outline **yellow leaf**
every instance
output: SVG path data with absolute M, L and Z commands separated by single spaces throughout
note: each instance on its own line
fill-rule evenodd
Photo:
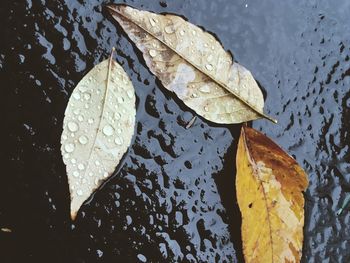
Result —
M 275 122 L 277 122 L 263 113 L 264 102 L 262 93 L 250 72 L 242 66 L 234 62 L 230 53 L 226 51 L 213 35 L 175 15 L 161 15 L 139 10 L 123 5 L 110 5 L 108 7 L 111 13 L 131 39 L 142 52 L 146 63 L 149 68 L 160 80 L 165 88 L 173 92 L 189 107 L 208 120 L 218 123 L 238 123 L 263 117 Z
M 127 150 L 132 138 L 134 132 L 135 118 L 136 113 L 134 88 L 129 78 L 121 66 L 113 60 L 111 55 L 110 59 L 102 62 L 96 66 L 80 81 L 70 97 L 65 113 L 63 128 L 63 132 L 61 138 L 61 151 L 66 168 L 70 187 L 71 201 L 71 216 L 74 220 L 81 205 L 102 182 L 110 176 Z
M 300 262 L 302 250 L 303 238 L 304 212 L 304 201 L 303 192 L 307 187 L 308 183 L 307 176 L 303 170 L 292 157 L 287 154 L 269 138 L 253 129 L 243 126 L 239 142 L 236 161 L 237 170 L 236 181 L 237 200 L 242 214 L 242 238 L 245 261 L 250 262 L 276 263 L 283 262 Z

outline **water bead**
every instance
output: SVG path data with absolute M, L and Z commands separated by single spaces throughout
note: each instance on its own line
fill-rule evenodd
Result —
M 115 143 L 118 145 L 122 145 L 123 143 L 123 142 L 122 138 L 118 137 L 115 138 Z
M 79 100 L 81 97 L 79 93 L 80 92 L 74 92 L 73 95 L 72 95 L 75 100 Z
M 213 70 L 213 66 L 210 64 L 208 64 L 205 66 L 207 70 L 212 71 Z
M 149 21 L 152 27 L 154 27 L 156 25 L 157 21 L 156 19 L 152 18 L 150 18 Z
M 91 96 L 89 93 L 85 93 L 84 95 L 84 99 L 87 100 L 88 100 L 92 97 Z
M 73 122 L 69 122 L 67 126 L 68 128 L 71 132 L 75 132 L 78 131 L 79 127 L 77 123 Z
M 203 85 L 205 86 L 202 86 L 198 89 L 202 92 L 205 93 L 209 93 L 210 91 L 210 87 L 207 85 Z
M 171 34 L 175 32 L 174 26 L 172 25 L 168 26 L 167 25 L 164 29 L 166 33 Z
M 117 97 L 117 102 L 121 104 L 122 103 L 124 102 L 124 99 L 121 97 Z
M 69 143 L 65 145 L 64 148 L 67 153 L 70 153 L 74 151 L 75 147 L 76 146 L 72 143 Z
M 134 94 L 135 93 L 131 90 L 127 90 L 127 94 L 130 99 L 133 98 Z
M 117 111 L 114 115 L 114 117 L 117 121 L 118 120 L 121 118 L 121 114 L 118 112 Z
M 149 50 L 149 53 L 151 57 L 155 57 L 157 55 L 157 51 L 153 49 Z
M 113 135 L 114 131 L 113 127 L 109 125 L 106 125 L 105 127 L 104 125 L 103 132 L 106 136 L 110 136 Z
M 83 135 L 79 137 L 79 142 L 84 145 L 87 144 L 88 140 L 88 138 L 84 135 Z

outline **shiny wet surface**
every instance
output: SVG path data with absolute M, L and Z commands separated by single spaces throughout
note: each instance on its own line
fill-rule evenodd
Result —
M 2 157 L 0 196 L 0 227 L 12 228 L 12 233 L 0 233 L 1 255 L 5 262 L 146 262 L 178 261 L 189 262 L 242 262 L 240 235 L 240 215 L 237 209 L 234 189 L 235 155 L 240 125 L 217 125 L 199 118 L 190 129 L 184 128 L 195 114 L 172 94 L 164 89 L 159 82 L 147 69 L 140 53 L 102 7 L 107 1 L 62 0 L 57 2 L 28 0 L 20 2 L 1 2 L 0 14 L 2 38 L 0 44 L 0 76 L 3 90 Z M 124 1 L 135 7 L 157 12 L 169 12 L 185 16 L 189 21 L 215 33 L 225 47 L 233 53 L 236 60 L 248 68 L 266 91 L 266 112 L 279 119 L 279 124 L 275 125 L 263 120 L 255 121 L 253 126 L 265 133 L 296 158 L 309 175 L 310 185 L 306 193 L 306 217 L 303 262 L 349 262 L 350 212 L 346 209 L 340 217 L 335 215 L 350 190 L 349 133 L 350 95 L 350 35 L 348 19 L 349 4 L 347 0 L 338 1 L 336 5 L 327 1 L 291 1 L 280 3 L 273 1 Z M 135 134 L 128 152 L 114 174 L 82 208 L 74 225 L 69 218 L 69 199 L 67 179 L 60 152 L 60 138 L 64 111 L 69 97 L 76 84 L 94 65 L 107 58 L 113 45 L 117 50 L 116 58 L 130 76 L 137 92 L 137 110 Z

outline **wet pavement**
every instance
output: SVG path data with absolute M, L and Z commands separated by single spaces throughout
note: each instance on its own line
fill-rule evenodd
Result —
M 141 54 L 102 6 L 111 2 L 92 0 L 28 1 L 3 1 L 0 5 L 0 76 L 3 95 L 4 120 L 1 126 L 4 140 L 1 155 L 2 164 L 0 195 L 0 227 L 12 229 L 11 233 L 0 232 L 1 257 L 9 262 L 243 262 L 240 236 L 240 215 L 236 203 L 234 186 L 235 174 L 235 155 L 240 126 L 215 124 L 198 117 L 191 129 L 185 127 L 195 114 L 170 92 L 166 91 L 147 68 Z M 253 127 L 265 133 L 296 158 L 309 175 L 310 184 L 306 194 L 306 214 L 303 262 L 350 262 L 350 214 L 347 208 L 339 217 L 335 214 L 350 191 L 349 121 L 350 117 L 350 25 L 348 21 L 350 2 L 343 0 L 333 3 L 326 1 L 243 1 L 138 1 L 124 1 L 135 7 L 156 12 L 168 12 L 181 15 L 216 35 L 239 63 L 250 69 L 258 82 L 266 92 L 266 112 L 280 121 L 276 125 L 264 120 L 253 121 Z M 137 96 L 137 111 L 135 133 L 129 150 L 113 175 L 82 207 L 74 224 L 70 221 L 68 184 L 60 150 L 63 115 L 69 97 L 76 84 L 93 66 L 107 58 L 113 45 L 117 50 L 116 59 L 129 75 L 135 87 Z

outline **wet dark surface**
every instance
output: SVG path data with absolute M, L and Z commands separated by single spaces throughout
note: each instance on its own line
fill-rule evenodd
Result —
M 240 216 L 237 209 L 234 188 L 234 163 L 239 126 L 216 125 L 199 118 L 189 130 L 184 129 L 194 114 L 170 93 L 149 73 L 139 53 L 101 6 L 109 2 L 94 0 L 26 1 L 0 1 L 0 71 L 3 115 L 2 128 L 0 203 L 0 227 L 12 228 L 12 233 L 0 232 L 0 262 L 225 262 L 242 262 L 240 235 Z M 248 68 L 267 91 L 266 112 L 278 118 L 279 124 L 275 125 L 263 120 L 255 121 L 253 126 L 267 134 L 297 159 L 310 175 L 310 185 L 306 195 L 306 220 L 303 262 L 350 262 L 350 214 L 347 209 L 339 218 L 335 214 L 350 190 L 349 126 L 350 102 L 350 28 L 348 16 L 350 4 L 347 0 L 331 1 L 237 1 L 125 1 L 133 6 L 157 12 L 171 12 L 185 16 L 192 22 L 216 34 L 226 48 L 234 53 L 235 59 Z M 75 223 L 71 223 L 69 216 L 69 197 L 67 179 L 60 152 L 60 139 L 63 115 L 69 96 L 77 83 L 95 64 L 107 58 L 112 46 L 117 47 L 117 58 L 132 79 L 138 97 L 137 124 L 132 145 L 116 172 L 82 208 Z

